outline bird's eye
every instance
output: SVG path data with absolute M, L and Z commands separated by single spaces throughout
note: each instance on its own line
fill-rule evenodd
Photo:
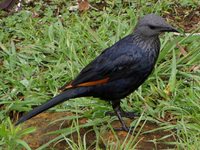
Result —
M 157 27 L 150 25 L 149 24 L 149 28 L 153 30 L 154 29 Z

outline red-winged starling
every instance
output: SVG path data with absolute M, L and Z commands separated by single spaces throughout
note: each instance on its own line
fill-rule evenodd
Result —
M 122 99 L 137 89 L 147 78 L 151 73 L 153 69 L 159 54 L 160 48 L 159 34 L 165 32 L 178 32 L 175 28 L 170 25 L 161 17 L 154 14 L 148 14 L 139 20 L 132 34 L 129 35 L 120 40 L 110 47 L 106 49 L 95 59 L 84 68 L 78 75 L 75 79 L 61 88 L 61 93 L 42 105 L 35 108 L 19 119 L 16 124 L 17 125 L 50 108 L 65 101 L 73 98 L 82 97 L 86 97 L 90 96 L 99 98 L 103 100 L 110 101 L 114 110 L 114 111 L 122 125 L 121 130 L 129 131 L 129 129 L 123 121 L 122 116 L 125 112 L 121 109 L 120 104 L 121 99 Z

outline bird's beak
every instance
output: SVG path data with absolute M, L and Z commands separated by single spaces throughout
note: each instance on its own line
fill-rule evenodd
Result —
M 173 27 L 169 25 L 167 27 L 163 27 L 162 32 L 178 32 L 179 34 L 179 31 Z

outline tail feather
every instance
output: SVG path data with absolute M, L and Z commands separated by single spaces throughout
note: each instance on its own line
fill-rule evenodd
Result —
M 15 125 L 17 125 L 31 118 L 48 109 L 63 102 L 72 98 L 80 97 L 82 96 L 86 96 L 87 91 L 88 93 L 88 88 L 86 87 L 80 87 L 82 88 L 70 89 L 56 96 L 47 102 L 43 104 L 42 105 L 35 108 L 23 116 L 17 121 Z

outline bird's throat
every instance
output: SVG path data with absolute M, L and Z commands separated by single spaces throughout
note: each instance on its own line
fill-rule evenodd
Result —
M 136 34 L 133 34 L 133 43 L 142 49 L 147 51 L 152 50 L 159 51 L 160 49 L 160 41 L 158 36 L 156 36 L 158 35 L 149 37 L 143 36 L 142 36 L 138 34 L 134 33 Z

